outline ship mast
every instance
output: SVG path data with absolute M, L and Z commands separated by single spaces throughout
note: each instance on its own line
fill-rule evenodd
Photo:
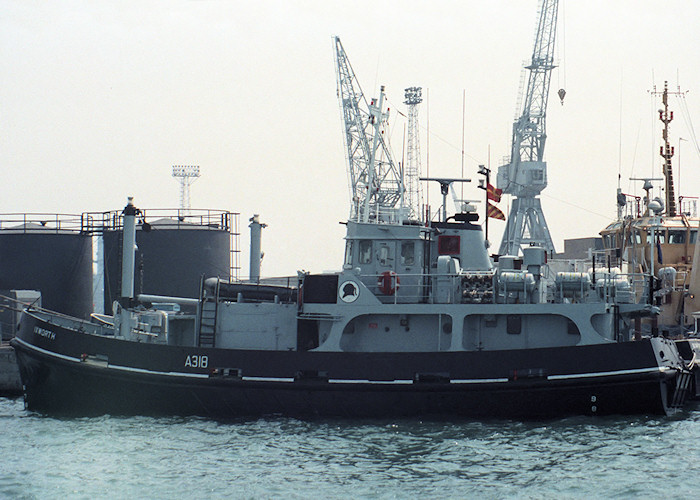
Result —
M 653 95 L 661 95 L 662 99 L 663 109 L 659 109 L 659 119 L 664 125 L 662 136 L 664 143 L 660 148 L 660 156 L 664 159 L 663 170 L 665 181 L 665 202 L 668 216 L 676 216 L 677 214 L 673 176 L 671 159 L 674 154 L 674 147 L 669 144 L 669 124 L 673 119 L 673 111 L 669 111 L 668 106 L 668 82 L 665 80 L 663 92 L 652 92 Z

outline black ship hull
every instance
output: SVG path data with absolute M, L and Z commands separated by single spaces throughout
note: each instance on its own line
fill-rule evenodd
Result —
M 516 418 L 551 418 L 572 415 L 643 414 L 669 414 L 681 408 L 687 396 L 694 390 L 692 373 L 682 368 L 673 368 L 658 361 L 675 348 L 672 342 L 659 339 L 586 346 L 500 351 L 418 353 L 383 353 L 264 351 L 187 347 L 133 342 L 71 330 L 29 314 L 24 316 L 18 337 L 14 340 L 28 409 L 49 414 L 78 415 L 197 415 L 220 418 L 247 416 L 280 415 L 299 417 L 397 417 L 428 416 Z

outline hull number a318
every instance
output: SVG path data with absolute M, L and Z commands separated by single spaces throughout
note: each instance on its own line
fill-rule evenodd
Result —
M 204 355 L 191 355 L 187 356 L 184 365 L 185 367 L 200 368 L 208 368 L 208 356 Z

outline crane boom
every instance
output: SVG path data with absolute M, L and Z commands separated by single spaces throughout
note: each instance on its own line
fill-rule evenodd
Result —
M 549 254 L 555 252 L 538 196 L 547 185 L 547 174 L 544 153 L 546 137 L 546 113 L 552 68 L 555 67 L 553 60 L 558 8 L 558 0 L 542 0 L 532 56 L 530 63 L 525 69 L 530 70 L 526 91 L 522 100 L 523 104 L 522 112 L 513 124 L 511 155 L 509 162 L 498 169 L 497 185 L 503 192 L 514 196 L 513 202 L 501 244 L 499 254 L 517 255 L 523 244 L 536 244 L 544 247 Z
M 558 0 L 545 0 L 542 5 L 532 57 L 530 65 L 525 68 L 529 70 L 528 86 L 524 101 L 522 114 L 514 124 L 513 137 L 513 147 L 512 156 L 522 161 L 543 161 L 544 149 L 546 137 L 546 113 L 551 76 L 551 71 L 554 67 L 553 60 L 557 15 Z
M 383 127 L 388 117 L 388 112 L 383 112 L 385 87 L 381 86 L 380 97 L 367 102 L 341 43 L 339 37 L 334 37 L 334 47 L 337 75 L 337 90 L 344 127 L 344 140 L 347 152 L 351 205 L 350 219 L 359 222 L 373 222 L 394 221 L 404 219 L 406 212 L 404 205 L 404 185 L 402 173 L 396 168 L 389 148 L 385 139 Z

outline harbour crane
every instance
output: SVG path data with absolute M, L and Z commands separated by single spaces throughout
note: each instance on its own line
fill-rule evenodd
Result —
M 384 134 L 384 127 L 389 112 L 383 110 L 385 97 L 384 86 L 381 87 L 379 97 L 367 102 L 338 36 L 334 38 L 335 58 L 337 74 L 337 92 L 341 109 L 344 127 L 344 140 L 347 152 L 349 178 L 351 197 L 351 207 L 350 220 L 361 222 L 383 222 L 400 221 L 408 218 L 408 210 L 405 206 L 404 197 L 405 190 L 402 172 L 394 162 Z
M 404 176 L 406 205 L 409 218 L 413 220 L 421 220 L 422 214 L 422 192 L 420 180 L 421 172 L 421 164 L 420 145 L 418 119 L 418 107 L 422 101 L 422 87 L 410 87 L 405 89 L 405 99 L 404 103 L 408 108 L 408 141 L 407 156 L 405 166 L 403 170 Z
M 529 70 L 529 75 L 526 92 L 522 97 L 522 112 L 513 125 L 511 154 L 508 162 L 498 168 L 497 185 L 505 193 L 514 196 L 499 251 L 499 255 L 518 255 L 522 246 L 537 245 L 543 247 L 548 254 L 554 253 L 553 243 L 538 196 L 547 185 L 547 170 L 544 155 L 546 136 L 546 113 L 550 83 L 551 71 L 555 67 L 553 59 L 558 9 L 558 0 L 542 0 L 531 63 L 525 69 Z M 560 90 L 559 95 L 563 102 L 563 94 Z

